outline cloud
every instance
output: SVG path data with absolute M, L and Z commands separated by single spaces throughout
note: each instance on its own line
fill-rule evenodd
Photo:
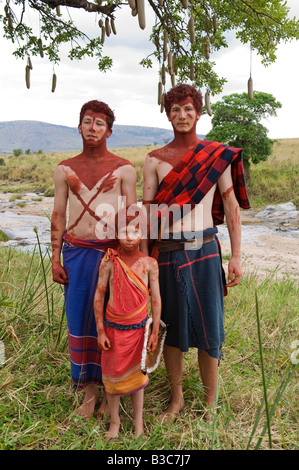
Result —
M 96 61 L 89 58 L 79 62 L 65 59 L 54 69 L 57 76 L 57 87 L 55 93 L 51 93 L 51 84 L 53 68 L 47 59 L 36 57 L 32 58 L 33 68 L 31 75 L 31 89 L 27 90 L 25 84 L 25 62 L 12 56 L 12 46 L 6 41 L 0 52 L 1 67 L 0 108 L 0 121 L 19 120 L 36 120 L 75 127 L 78 123 L 78 116 L 82 104 L 91 99 L 100 99 L 108 103 L 115 112 L 117 124 L 127 124 L 171 128 L 165 114 L 161 114 L 157 104 L 158 70 L 157 64 L 151 69 L 145 69 L 139 65 L 140 60 L 154 50 L 149 40 L 150 25 L 154 20 L 154 16 L 147 16 L 147 28 L 143 32 L 138 25 L 138 20 L 125 10 L 118 10 L 116 16 L 117 37 L 112 34 L 105 42 L 104 55 L 110 55 L 115 61 L 111 72 L 103 73 L 97 70 Z M 284 106 L 278 113 L 278 117 L 269 119 L 266 123 L 271 138 L 298 137 L 297 112 L 299 98 L 296 93 L 298 70 L 297 60 L 299 49 L 299 42 L 295 42 L 279 45 L 277 62 L 266 68 L 261 65 L 260 58 L 253 54 L 252 71 L 255 90 L 272 93 Z M 233 41 L 230 47 L 222 51 L 210 59 L 215 60 L 218 73 L 228 80 L 221 95 L 212 97 L 213 102 L 220 99 L 222 95 L 246 91 L 250 68 L 250 58 L 249 47 Z M 95 14 L 94 22 L 90 22 L 91 15 L 87 13 L 81 18 L 90 25 L 89 34 L 100 34 Z M 211 118 L 203 115 L 198 126 L 198 133 L 206 133 L 211 127 Z M 299 16 L 299 1 L 289 0 L 288 5 L 292 7 L 291 13 Z M 31 19 L 32 24 L 37 24 L 33 15 Z M 169 79 L 166 88 L 171 88 Z M 75 11 L 72 16 L 79 14 Z

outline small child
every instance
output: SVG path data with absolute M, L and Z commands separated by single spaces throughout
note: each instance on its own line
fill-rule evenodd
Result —
M 148 351 L 153 351 L 157 348 L 161 311 L 161 304 L 158 275 L 158 265 L 155 259 L 145 255 L 139 250 L 142 234 L 141 227 L 132 225 L 132 218 L 125 213 L 125 225 L 117 230 L 117 234 L 120 246 L 118 252 L 111 249 L 108 250 L 100 266 L 99 277 L 94 300 L 94 308 L 98 337 L 98 345 L 102 352 L 102 379 L 106 390 L 110 419 L 110 426 L 105 438 L 117 437 L 120 425 L 119 410 L 120 396 L 131 395 L 134 414 L 134 427 L 137 438 L 143 433 L 143 410 L 144 388 L 148 383 L 148 375 L 141 372 L 141 359 L 144 340 L 144 331 L 148 313 L 148 307 L 149 287 L 151 292 L 151 303 L 153 326 L 147 347 Z M 107 288 L 109 288 L 109 300 L 104 315 L 104 301 Z

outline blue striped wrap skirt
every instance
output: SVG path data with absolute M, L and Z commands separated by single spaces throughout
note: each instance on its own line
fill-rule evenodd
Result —
M 189 250 L 179 250 L 168 252 L 160 252 L 158 258 L 160 287 L 162 303 L 162 319 L 168 326 L 165 344 L 178 348 L 186 353 L 190 347 L 197 347 L 199 352 L 206 350 L 210 356 L 220 360 L 222 344 L 225 338 L 224 329 L 224 302 L 225 282 L 218 239 L 216 239 L 202 245 L 199 249 Z M 203 233 L 204 238 L 216 232 L 218 228 L 214 227 Z
M 62 251 L 63 255 L 63 264 L 68 276 L 68 284 L 64 286 L 65 305 L 68 333 L 70 361 L 73 386 L 76 390 L 80 390 L 90 384 L 95 384 L 102 385 L 101 356 L 101 352 L 98 347 L 97 340 L 97 333 L 93 307 L 94 295 L 97 283 L 99 266 L 106 251 L 94 248 L 88 248 L 75 246 L 65 241 Z

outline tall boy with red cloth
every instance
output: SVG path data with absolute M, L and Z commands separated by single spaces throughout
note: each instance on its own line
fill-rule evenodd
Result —
M 241 235 L 240 205 L 243 209 L 250 208 L 245 185 L 241 149 L 234 149 L 217 142 L 201 141 L 196 135 L 196 126 L 202 111 L 202 95 L 194 86 L 180 84 L 169 91 L 164 97 L 165 110 L 174 132 L 174 139 L 167 145 L 150 153 L 146 158 L 144 168 L 144 184 L 143 201 L 150 217 L 151 204 L 164 204 L 160 211 L 160 239 L 155 242 L 155 248 L 159 250 L 158 260 L 162 303 L 162 320 L 169 325 L 164 350 L 164 357 L 172 391 L 172 398 L 169 406 L 165 413 L 165 419 L 173 420 L 185 405 L 182 386 L 183 354 L 191 347 L 198 348 L 198 361 L 205 392 L 205 401 L 208 408 L 212 408 L 215 400 L 218 368 L 224 336 L 223 318 L 224 312 L 224 296 L 227 292 L 226 287 L 237 285 L 242 275 L 240 259 Z M 226 283 L 221 261 L 220 246 L 216 236 L 218 224 L 222 222 L 225 214 L 231 245 L 231 257 L 228 267 L 228 282 Z M 167 209 L 175 205 L 182 208 L 188 204 L 191 211 L 175 220 Z M 168 217 L 169 235 L 167 240 L 163 240 L 163 228 Z M 199 225 L 195 215 L 198 205 L 201 205 L 201 222 Z M 184 236 L 186 232 L 192 234 L 190 240 Z

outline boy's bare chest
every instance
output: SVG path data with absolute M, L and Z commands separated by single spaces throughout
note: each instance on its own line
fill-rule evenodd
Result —
M 119 177 L 114 167 L 104 170 L 103 169 L 94 167 L 87 172 L 85 168 L 80 171 L 76 168 L 66 168 L 66 179 L 70 192 L 75 195 L 79 195 L 84 198 L 96 194 L 106 193 L 112 190 L 116 190 L 119 183 Z
M 68 161 L 64 166 L 66 178 L 69 188 L 74 194 L 84 190 L 84 188 L 90 191 L 94 189 L 100 190 L 102 193 L 112 189 L 117 182 L 118 178 L 116 174 L 117 170 L 124 163 L 118 159 L 107 159 L 95 160 L 83 158 L 79 158 Z
M 173 165 L 167 162 L 159 160 L 157 163 L 156 169 L 159 185 L 161 182 L 166 176 L 173 168 L 176 165 Z
M 165 149 L 165 151 L 160 153 L 156 157 L 156 172 L 158 177 L 159 183 L 163 180 L 168 173 L 180 163 L 186 154 L 186 149 Z

